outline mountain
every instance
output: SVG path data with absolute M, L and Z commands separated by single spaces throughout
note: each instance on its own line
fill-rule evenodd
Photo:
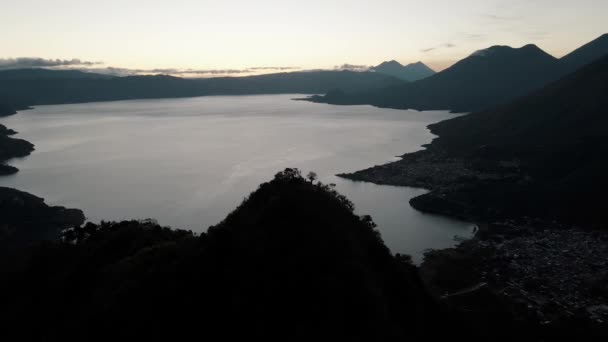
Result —
M 13 106 L 12 105 L 4 104 L 0 103 L 0 117 L 7 116 L 9 116 L 15 114 L 16 112 Z
M 407 81 L 416 81 L 431 76 L 436 73 L 422 62 L 412 63 L 405 66 L 394 60 L 390 61 L 384 62 L 377 66 L 372 69 L 373 71 L 391 76 Z
M 571 72 L 596 60 L 603 56 L 608 55 L 608 34 L 605 34 L 586 44 L 560 59 L 560 61 L 564 66 L 566 72 Z
M 528 94 L 591 62 L 607 54 L 608 36 L 604 35 L 559 60 L 553 57 L 534 45 L 527 45 L 520 48 L 513 48 L 506 46 L 495 46 L 476 52 L 443 71 L 424 79 L 407 84 L 354 94 L 333 93 L 325 97 L 313 97 L 312 101 L 336 104 L 369 104 L 377 106 L 402 109 L 435 110 L 441 109 L 462 112 L 478 111 L 505 103 Z
M 602 225 L 608 221 L 604 198 L 608 190 L 608 181 L 604 175 L 608 173 L 608 119 L 607 110 L 608 106 L 608 56 L 599 60 L 527 96 L 506 105 L 430 125 L 431 132 L 439 136 L 425 150 L 405 156 L 402 161 L 344 176 L 349 178 L 393 184 L 423 186 L 435 190 L 430 193 L 414 199 L 411 204 L 422 210 L 481 220 L 496 220 L 502 218 L 534 217 L 588 225 Z
M 163 75 L 116 77 L 70 70 L 21 69 L 0 71 L 0 104 L 0 113 L 11 114 L 10 108 L 18 108 L 31 105 L 55 104 L 134 99 L 188 97 L 210 95 L 275 94 L 285 93 L 322 94 L 334 89 L 343 89 L 349 92 L 360 92 L 404 83 L 393 77 L 372 72 L 322 71 L 282 73 L 243 77 L 230 77 L 199 79 L 187 79 Z
M 72 341 L 106 341 L 116 336 L 127 336 L 146 341 L 184 340 L 197 336 L 204 340 L 308 341 L 321 336 L 337 341 L 387 341 L 420 340 L 446 333 L 458 336 L 458 326 L 450 327 L 424 289 L 415 267 L 404 258 L 393 256 L 382 241 L 370 218 L 355 216 L 352 203 L 328 186 L 305 179 L 296 169 L 286 169 L 269 182 L 263 184 L 223 221 L 199 236 L 190 232 L 162 227 L 152 221 L 127 221 L 119 223 L 88 224 L 65 232 L 63 241 L 44 244 L 34 250 L 19 272 L 7 273 L 0 284 L 1 313 L 5 323 L 0 336 L 15 333 L 19 340 Z M 431 329 L 438 324 L 446 329 Z
M 524 150 L 534 146 L 566 146 L 591 141 L 599 141 L 608 137 L 608 117 L 606 110 L 608 106 L 608 97 L 604 96 L 608 90 L 608 56 L 599 60 L 526 97 L 507 105 L 493 109 L 463 116 L 431 125 L 431 130 L 441 136 L 436 142 L 451 150 L 468 149 L 483 145 L 488 146 L 498 146 Z M 467 132 L 466 136 L 462 134 L 463 130 Z
M 472 111 L 484 108 L 522 96 L 556 78 L 559 66 L 557 60 L 532 44 L 517 49 L 505 46 L 495 46 L 476 52 L 445 70 L 427 78 L 407 84 L 356 94 L 335 99 L 328 97 L 325 102 L 340 104 L 370 104 L 382 107 L 405 109 L 411 108 L 421 110 L 442 109 L 456 111 Z
M 227 77 L 195 80 L 194 82 L 205 86 L 208 93 L 216 95 L 245 94 L 266 94 L 289 93 L 312 94 L 322 94 L 330 90 L 339 89 L 352 93 L 377 89 L 400 84 L 405 82 L 391 76 L 379 74 L 372 72 L 334 71 L 305 71 L 301 72 L 281 73 L 242 77 Z
M 64 79 L 108 79 L 113 78 L 113 76 L 102 74 L 81 71 L 79 70 L 55 70 L 40 68 L 26 68 L 24 69 L 16 69 L 0 70 L 0 81 L 32 80 L 41 80 Z

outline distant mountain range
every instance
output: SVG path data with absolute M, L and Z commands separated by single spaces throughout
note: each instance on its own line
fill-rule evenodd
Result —
M 405 66 L 394 60 L 384 62 L 377 66 L 370 69 L 378 73 L 389 75 L 407 81 L 415 81 L 426 78 L 435 74 L 436 72 L 421 62 L 412 63 Z
M 560 59 L 555 58 L 534 45 L 513 48 L 506 46 L 494 46 L 474 53 L 438 74 L 420 62 L 404 66 L 395 61 L 384 62 L 366 72 L 340 71 L 316 71 L 281 73 L 244 77 L 225 77 L 202 79 L 187 79 L 163 75 L 118 77 L 72 70 L 22 69 L 0 71 L 0 116 L 13 114 L 17 110 L 33 105 L 54 104 L 133 99 L 189 97 L 211 95 L 273 94 L 285 93 L 322 94 L 311 97 L 311 101 L 335 104 L 369 104 L 381 107 L 426 110 L 450 110 L 460 112 L 478 111 L 508 102 L 536 90 L 565 75 L 608 54 L 608 33 L 585 45 Z
M 513 48 L 505 46 L 495 46 L 476 52 L 445 70 L 427 78 L 414 82 L 359 93 L 335 92 L 324 97 L 314 97 L 312 101 L 336 104 L 369 104 L 381 107 L 424 110 L 441 109 L 464 112 L 480 110 L 504 103 L 525 95 L 571 72 L 608 54 L 608 35 L 604 35 L 559 60 L 534 45 L 529 45 L 519 48 Z
M 312 94 L 323 94 L 337 88 L 350 93 L 362 92 L 401 84 L 405 82 L 391 76 L 373 72 L 329 71 L 318 71 L 281 73 L 243 77 L 227 77 L 200 79 L 187 79 L 163 75 L 118 77 L 72 70 L 20 69 L 0 71 L 0 116 L 13 114 L 14 110 L 33 105 L 73 103 L 135 99 L 189 97 L 211 95 L 274 94 L 287 93 Z
M 110 79 L 115 77 L 113 76 L 89 72 L 86 72 L 78 70 L 56 70 L 40 68 L 30 68 L 28 69 L 16 69 L 0 70 L 0 81 L 22 81 L 27 80 L 32 81 L 36 80 L 40 81 L 45 80 L 76 79 Z

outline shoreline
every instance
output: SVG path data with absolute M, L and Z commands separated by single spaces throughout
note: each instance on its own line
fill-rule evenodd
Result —
M 20 190 L 6 187 L 0 187 L 0 245 L 4 253 L 24 247 L 40 241 L 58 239 L 62 230 L 84 224 L 85 218 L 83 211 L 79 209 L 69 209 L 62 206 L 50 206 L 46 204 L 44 199 Z M 13 158 L 23 158 L 31 154 L 35 149 L 33 144 L 25 140 L 11 137 L 18 133 L 0 123 L 0 177 L 17 173 L 19 169 L 6 163 Z
M 26 157 L 34 151 L 34 145 L 28 141 L 21 139 L 11 137 L 19 133 L 1 124 L 0 125 L 0 176 L 13 174 L 19 171 L 17 168 L 6 163 L 11 159 Z
M 608 248 L 608 233 L 592 225 L 578 225 L 572 222 L 532 216 L 518 215 L 517 207 L 510 203 L 513 198 L 496 200 L 486 193 L 499 193 L 506 188 L 514 188 L 514 194 L 535 188 L 529 185 L 529 181 L 517 162 L 492 162 L 467 158 L 446 153 L 437 142 L 439 136 L 423 150 L 403 155 L 400 160 L 337 176 L 351 180 L 398 186 L 424 187 L 430 192 L 410 199 L 410 205 L 420 211 L 475 222 L 479 228 L 473 237 L 460 243 L 456 247 L 428 251 L 419 269 L 427 287 L 437 299 L 456 310 L 474 307 L 473 312 L 482 316 L 493 310 L 483 306 L 488 296 L 499 302 L 515 317 L 529 317 L 536 328 L 557 331 L 565 324 L 580 324 L 590 329 L 601 329 L 608 320 L 608 290 L 603 284 L 608 283 Z
M 453 310 L 460 311 L 467 307 L 479 305 L 477 314 L 488 314 L 479 297 L 488 296 L 502 303 L 506 308 L 500 307 L 516 317 L 533 317 L 527 324 L 556 330 L 565 321 L 581 319 L 593 325 L 608 321 L 608 307 L 604 306 L 601 284 L 608 280 L 608 263 L 593 265 L 598 255 L 606 256 L 598 259 L 608 260 L 608 235 L 602 232 L 588 231 L 541 220 L 514 220 L 497 212 L 480 211 L 450 195 L 450 191 L 457 191 L 481 182 L 497 182 L 522 178 L 517 165 L 508 165 L 482 170 L 475 168 L 465 159 L 450 156 L 431 143 L 423 150 L 403 155 L 400 160 L 348 174 L 336 175 L 351 180 L 398 186 L 406 186 L 428 189 L 428 193 L 411 199 L 410 204 L 417 210 L 475 222 L 480 228 L 473 237 L 451 248 L 432 250 L 426 253 L 418 269 L 427 289 L 442 303 Z M 61 230 L 83 224 L 85 219 L 82 210 L 59 207 L 48 207 L 42 198 L 14 189 L 0 187 L 0 208 L 14 214 L 9 222 L 0 222 L 0 245 L 8 244 L 28 245 L 38 241 L 58 238 Z M 20 140 L 22 145 L 31 148 L 23 156 L 29 155 L 35 147 L 25 140 L 10 138 L 17 132 L 0 124 L 0 132 L 7 141 Z M 540 281 L 548 275 L 549 281 Z M 558 265 L 570 265 L 564 269 Z

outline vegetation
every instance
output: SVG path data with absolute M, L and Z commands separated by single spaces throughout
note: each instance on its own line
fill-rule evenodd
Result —
M 19 340 L 106 340 L 120 337 L 141 340 L 178 340 L 193 337 L 228 340 L 249 339 L 305 341 L 320 337 L 337 340 L 369 341 L 419 339 L 441 333 L 430 326 L 442 323 L 441 315 L 419 281 L 416 268 L 403 257 L 394 257 L 384 245 L 370 218 L 354 216 L 352 203 L 329 186 L 306 179 L 295 169 L 285 169 L 270 182 L 263 184 L 223 221 L 199 236 L 187 231 L 166 229 L 151 221 L 128 221 L 117 223 L 87 224 L 65 232 L 62 242 L 51 242 L 35 248 L 21 270 L 3 279 L 1 292 L 5 334 L 15 333 Z

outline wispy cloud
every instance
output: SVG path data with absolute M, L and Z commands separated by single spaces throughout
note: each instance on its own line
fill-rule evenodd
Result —
M 78 59 L 48 59 L 32 57 L 23 57 L 19 58 L 0 58 L 0 70 L 27 68 L 45 68 L 59 70 L 79 70 L 89 72 L 98 73 L 116 76 L 130 76 L 160 74 L 188 77 L 214 77 L 240 75 L 242 76 L 259 74 L 263 72 L 269 73 L 287 71 L 300 70 L 300 67 L 286 66 L 265 66 L 236 69 L 205 69 L 183 68 L 158 68 L 148 69 L 126 68 L 107 66 L 103 66 L 104 62 L 95 62 L 85 61 Z
M 20 57 L 18 58 L 8 58 L 0 59 L 0 69 L 13 69 L 24 68 L 47 67 L 55 67 L 78 66 L 84 67 L 97 65 L 103 63 L 99 62 L 95 62 L 85 61 L 78 59 L 72 59 L 68 60 L 62 59 L 48 59 L 32 57 Z
M 422 49 L 421 52 L 426 53 L 436 50 L 446 48 L 452 48 L 456 46 L 455 44 L 449 43 L 445 43 L 433 47 Z
M 189 68 L 185 69 L 177 68 L 136 69 L 118 68 L 111 67 L 94 69 L 93 67 L 88 70 L 95 72 L 106 73 L 121 76 L 146 75 L 155 74 L 163 74 L 176 76 L 195 77 L 208 77 L 229 76 L 240 75 L 242 76 L 258 74 L 262 72 L 275 72 L 301 70 L 298 67 L 263 66 L 265 67 L 254 67 L 239 69 L 195 69 Z
M 301 68 L 297 67 L 276 67 L 272 66 L 274 67 L 254 67 L 247 69 L 250 70 L 274 70 L 285 71 L 294 70 L 298 70 Z
M 369 71 L 371 67 L 370 66 L 362 65 L 346 64 L 342 64 L 342 65 L 334 67 L 334 70 L 354 71 L 360 72 L 365 71 Z

